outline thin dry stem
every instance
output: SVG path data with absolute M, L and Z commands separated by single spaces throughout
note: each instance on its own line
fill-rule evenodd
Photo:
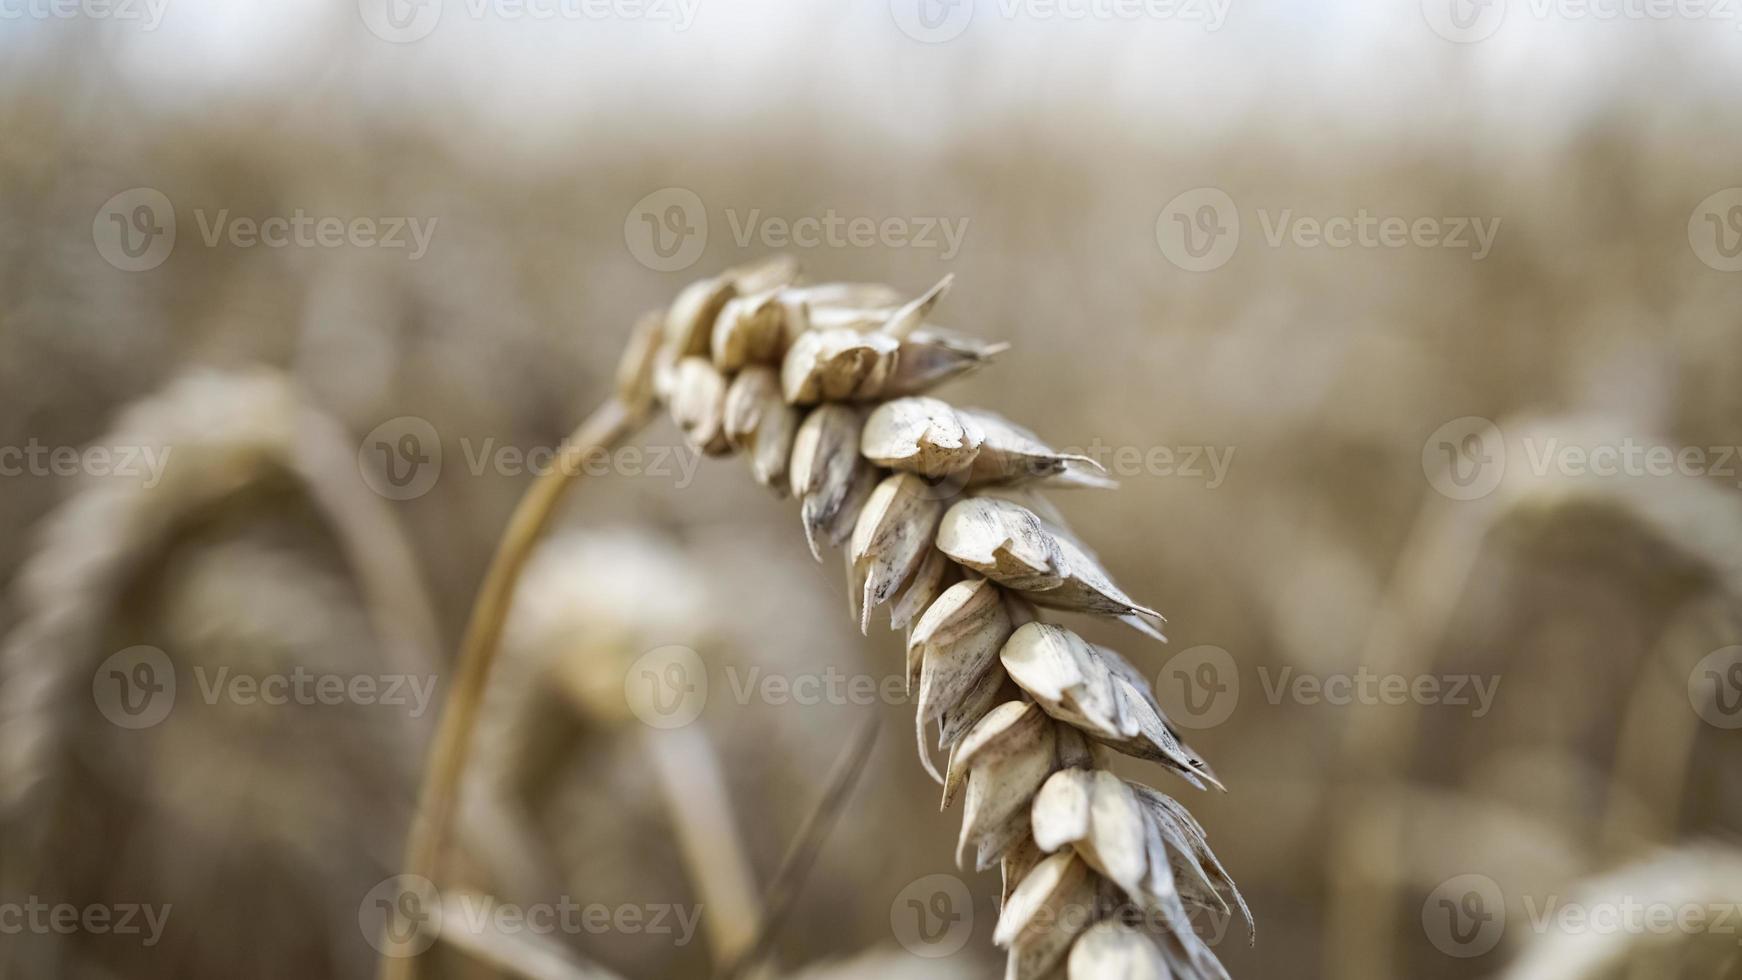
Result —
M 533 548 L 549 524 L 567 491 L 576 483 L 587 457 L 612 449 L 644 424 L 649 415 L 643 406 L 631 407 L 614 397 L 606 401 L 566 439 L 557 464 L 535 481 L 515 510 L 489 568 L 473 610 L 429 756 L 417 811 L 408 839 L 404 872 L 434 881 L 438 875 L 442 847 L 456 804 L 483 694 L 498 651 L 516 583 Z M 378 974 L 379 980 L 416 980 L 420 955 L 383 955 Z

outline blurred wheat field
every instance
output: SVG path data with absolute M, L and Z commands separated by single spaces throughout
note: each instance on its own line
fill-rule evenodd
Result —
M 1185 18 L 1072 18 L 981 2 L 959 36 L 916 39 L 902 2 L 845 9 L 707 0 L 686 27 L 622 15 L 541 22 L 451 3 L 430 35 L 394 44 L 352 2 L 230 5 L 170 0 L 156 28 L 96 17 L 0 19 L 0 425 L 0 563 L 9 582 L 0 735 L 13 822 L 0 853 L 4 903 L 168 904 L 161 939 L 25 928 L 5 943 L 16 976 L 369 976 L 378 956 L 357 920 L 372 886 L 395 874 L 437 702 L 416 713 L 370 706 L 207 703 L 211 673 L 403 672 L 444 685 L 472 598 L 531 468 L 605 394 L 632 323 L 694 279 L 782 250 L 815 279 L 891 283 L 908 296 L 955 275 L 940 321 L 1013 346 L 944 397 L 1019 415 L 1050 443 L 1096 455 L 1124 486 L 1054 499 L 1128 592 L 1168 614 L 1167 647 L 1090 623 L 1083 635 L 1125 650 L 1230 789 L 1184 796 L 1256 911 L 1257 943 L 1229 928 L 1213 945 L 1235 977 L 1742 977 L 1733 930 L 1714 921 L 1742 898 L 1732 875 L 1742 800 L 1733 712 L 1741 480 L 1721 451 L 1742 443 L 1742 289 L 1714 197 L 1737 185 L 1736 30 L 1716 16 L 1600 19 L 1516 3 L 1491 37 L 1459 44 L 1437 33 L 1427 5 L 1236 3 L 1214 29 Z M 882 714 L 885 729 L 777 940 L 776 975 L 991 976 L 999 878 L 954 867 L 955 820 L 913 758 L 906 697 L 806 704 L 766 697 L 746 677 L 899 677 L 900 642 L 843 629 L 844 587 L 815 570 L 791 510 L 660 423 L 572 501 L 523 590 L 479 752 L 490 764 L 453 844 L 456 882 L 517 901 L 704 909 L 689 941 L 641 930 L 558 931 L 557 946 L 625 977 L 709 975 L 717 897 L 765 888 L 862 718 Z M 605 607 L 650 611 L 635 589 L 593 608 L 574 585 L 596 548 L 668 555 L 694 578 L 677 613 L 716 678 L 701 720 L 720 794 L 674 812 L 614 673 L 594 655 Z M 207 243 L 212 222 L 295 216 L 394 219 L 428 232 L 427 248 Z M 166 652 L 180 684 L 167 721 L 135 730 L 113 724 L 94 688 L 110 657 L 142 645 Z M 176 245 L 158 266 L 128 273 L 101 249 L 105 203 L 141 187 L 172 201 Z M 918 956 L 895 911 L 935 874 L 966 888 L 971 937 L 949 956 Z M 434 483 L 403 495 L 352 465 L 385 431 L 390 463 L 406 417 L 426 423 L 443 455 Z M 1331 247 L 1329 220 L 1462 224 L 1469 244 Z M 1166 243 L 1199 230 L 1201 187 L 1224 193 L 1239 245 L 1202 272 Z M 91 445 L 174 445 L 164 480 L 147 487 L 92 472 Z M 1595 929 L 1555 917 L 1631 903 L 1703 910 L 1697 927 Z M 1699 471 L 1591 473 L 1592 448 L 1700 448 Z M 1436 692 L 1333 704 L 1326 681 L 1431 678 Z M 1475 445 L 1496 485 L 1468 499 L 1431 464 Z M 676 843 L 699 814 L 734 844 L 703 868 Z M 510 975 L 443 947 L 436 976 Z M 689 229 L 679 254 L 647 253 L 640 235 Z M 828 216 L 898 229 L 828 239 Z

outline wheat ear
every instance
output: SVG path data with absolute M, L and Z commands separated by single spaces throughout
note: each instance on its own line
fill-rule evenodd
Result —
M 1189 922 L 1196 908 L 1247 911 L 1196 822 L 1173 799 L 1103 768 L 1105 748 L 1160 762 L 1199 788 L 1216 778 L 1169 725 L 1141 674 L 1119 654 L 1038 619 L 1039 607 L 1114 616 L 1159 639 L 1160 614 L 1126 596 L 1035 490 L 1110 484 L 1087 459 L 1054 451 L 1025 429 L 987 411 L 955 407 L 920 393 L 978 367 L 1005 348 L 928 324 L 951 279 L 904 303 L 887 287 L 850 284 L 798 285 L 795 264 L 777 259 L 693 283 L 666 310 L 656 346 L 645 319 L 621 376 L 636 379 L 572 438 L 565 461 L 626 435 L 645 396 L 663 402 L 689 443 L 709 456 L 745 451 L 757 481 L 798 498 L 810 549 L 844 545 L 855 618 L 864 632 L 878 607 L 888 607 L 892 627 L 908 629 L 908 676 L 918 690 L 918 726 L 949 752 L 944 802 L 965 798 L 960 850 L 979 870 L 1001 865 L 1006 885 L 995 940 L 1008 949 L 1007 977 L 1038 977 L 1063 969 L 1074 979 L 1100 976 L 1224 978 L 1228 975 Z M 431 762 L 406 872 L 429 876 L 452 805 L 477 704 L 520 565 L 573 473 L 566 465 L 532 487 L 498 552 L 478 602 Z M 383 980 L 415 976 L 415 957 L 384 959 Z M 921 759 L 937 775 L 922 741 Z

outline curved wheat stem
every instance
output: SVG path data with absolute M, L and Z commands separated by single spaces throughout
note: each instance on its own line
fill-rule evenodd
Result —
M 648 416 L 645 404 L 635 407 L 616 394 L 586 419 L 564 442 L 555 464 L 537 479 L 517 507 L 487 571 L 455 665 L 456 674 L 448 692 L 426 767 L 416 815 L 406 846 L 405 873 L 434 880 L 439 873 L 440 853 L 456 806 L 482 698 L 501 639 L 516 582 L 540 536 L 548 526 L 565 494 L 578 480 L 586 459 L 616 446 L 644 424 Z M 388 947 L 378 975 L 384 980 L 406 980 L 416 976 L 419 957 L 405 954 L 386 940 Z

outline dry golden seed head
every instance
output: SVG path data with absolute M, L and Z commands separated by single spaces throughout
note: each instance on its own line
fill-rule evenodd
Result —
M 777 364 L 786 345 L 786 324 L 785 309 L 779 301 L 777 291 L 770 290 L 759 294 L 735 297 L 724 305 L 712 328 L 711 352 L 715 365 L 724 371 L 736 371 L 748 364 Z
M 707 356 L 714 323 L 725 304 L 738 293 L 730 276 L 720 276 L 692 283 L 680 292 L 666 313 L 664 346 L 680 358 L 694 355 Z
M 935 285 L 925 293 L 894 311 L 880 329 L 883 334 L 899 339 L 906 338 L 920 326 L 952 285 L 954 276 L 950 274 L 945 276 Z
M 1196 904 L 1218 908 L 1224 915 L 1231 912 L 1228 901 L 1232 900 L 1250 928 L 1253 920 L 1249 907 L 1225 869 L 1210 849 L 1203 829 L 1185 808 L 1175 800 L 1146 785 L 1131 782 L 1130 787 L 1143 802 L 1154 836 L 1151 842 L 1152 855 L 1158 841 L 1171 855 L 1160 861 L 1151 859 L 1152 883 L 1145 885 L 1150 895 L 1162 896 L 1170 886 Z M 1176 871 L 1187 873 L 1175 881 Z
M 918 570 L 891 609 L 891 629 L 899 630 L 907 629 L 952 581 L 956 566 L 941 552 L 931 546 Z M 910 672 L 910 685 L 918 676 Z
M 909 640 L 910 660 L 917 655 L 921 672 L 917 712 L 921 726 L 928 725 L 968 694 L 983 675 L 998 662 L 999 652 L 1014 628 L 1002 599 L 1002 590 L 986 579 L 959 582 L 943 592 L 921 617 Z
M 937 546 L 955 561 L 1006 586 L 1026 592 L 1056 588 L 1063 582 L 1062 561 L 1056 538 L 1031 511 L 1015 503 L 990 497 L 975 497 L 956 502 L 946 512 L 940 524 Z
M 802 411 L 786 404 L 777 389 L 771 392 L 761 414 L 759 424 L 752 438 L 753 448 L 750 456 L 752 473 L 758 482 L 775 490 L 778 496 L 786 496 L 788 485 L 788 467 L 796 434 L 802 418 Z
M 1067 960 L 1068 980 L 1103 980 L 1112 976 L 1124 980 L 1170 980 L 1172 975 L 1155 943 L 1137 930 L 1114 919 L 1107 919 L 1097 923 L 1082 934 L 1073 945 Z
M 1003 853 L 1029 834 L 1029 805 L 1045 780 L 1056 769 L 1055 726 L 1043 719 L 1043 724 L 1017 729 L 1023 738 L 1005 737 L 996 752 L 982 751 L 968 767 L 962 826 L 957 851 L 957 863 L 962 864 L 971 849 L 975 854 L 975 870 L 983 870 L 1002 857 Z
M 953 748 L 949 761 L 943 805 L 949 807 L 971 767 L 984 755 L 990 757 L 1008 753 L 1038 737 L 1040 728 L 1049 727 L 1045 713 L 1033 702 L 1009 701 L 996 706 L 977 722 Z
M 1009 347 L 1007 343 L 992 343 L 940 328 L 922 327 L 903 340 L 897 355 L 894 368 L 880 395 L 884 397 L 898 397 L 922 393 L 947 381 L 969 373 Z
M 895 311 L 895 307 L 875 307 L 867 308 L 819 306 L 801 304 L 804 311 L 802 320 L 795 320 L 795 328 L 789 337 L 795 339 L 806 331 L 848 331 L 854 333 L 874 333 L 884 324 Z
M 1149 871 L 1149 824 L 1139 798 L 1123 780 L 1108 771 L 1071 768 L 1054 773 L 1036 796 L 1030 813 L 1034 841 L 1049 853 L 1071 845 L 1090 866 L 1133 896 L 1139 895 Z
M 993 941 L 1011 952 L 1006 976 L 1015 978 L 1044 977 L 1062 961 L 1075 941 L 1091 924 L 1090 917 L 1082 911 L 1096 907 L 1100 886 L 1090 868 L 1073 852 L 1065 851 L 1042 860 L 1015 888 L 1000 914 Z
M 728 386 L 723 411 L 723 433 L 733 448 L 744 448 L 752 444 L 752 438 L 760 426 L 771 405 L 784 408 L 784 403 L 780 396 L 777 377 L 772 369 L 760 366 L 751 366 L 733 376 Z
M 731 449 L 723 432 L 723 416 L 727 385 L 722 374 L 703 356 L 684 357 L 676 365 L 669 402 L 673 419 L 690 444 L 701 452 L 711 455 L 721 455 Z
M 953 747 L 968 731 L 998 705 L 1021 695 L 1020 690 L 1011 683 L 1000 666 L 988 669 L 975 684 L 957 703 L 946 708 L 939 723 L 939 747 L 947 749 Z
M 910 580 L 931 551 L 935 531 L 944 509 L 943 503 L 924 480 L 911 474 L 895 474 L 880 481 L 857 516 L 851 544 L 851 589 L 860 596 L 860 622 L 862 633 L 868 633 L 871 612 L 892 599 L 901 585 Z
M 1053 624 L 1031 623 L 1016 629 L 1001 651 L 1001 661 L 1010 678 L 1049 715 L 1084 732 L 1087 736 L 1133 756 L 1164 762 L 1195 785 L 1217 781 L 1207 765 L 1174 735 L 1143 677 L 1114 651 L 1092 645 L 1068 629 Z
M 816 309 L 843 309 L 856 310 L 881 309 L 885 311 L 878 323 L 887 320 L 887 315 L 902 302 L 900 293 L 888 285 L 876 283 L 830 282 L 792 286 L 782 290 L 782 298 L 787 301 L 804 303 Z
M 1115 586 L 1096 560 L 1070 537 L 1047 526 L 1029 509 L 1009 500 L 991 496 L 979 496 L 952 504 L 940 525 L 938 547 L 956 561 L 1008 587 L 1023 592 L 1025 598 L 1043 607 L 1098 613 L 1118 617 L 1153 636 L 1160 636 L 1145 620 L 1162 620 L 1160 613 L 1136 603 Z
M 891 370 L 899 342 L 889 337 L 836 329 L 813 329 L 795 337 L 782 362 L 781 375 L 783 393 L 788 402 L 799 405 L 865 399 L 876 395 Z
M 657 397 L 655 377 L 663 335 L 664 311 L 650 311 L 639 318 L 631 334 L 630 340 L 619 362 L 615 377 L 615 391 L 619 400 L 631 408 L 640 409 L 651 405 Z
M 860 509 L 876 481 L 877 473 L 857 452 L 860 417 L 856 410 L 840 404 L 826 404 L 813 409 L 801 424 L 795 438 L 791 460 L 791 489 L 802 501 L 801 511 L 807 540 L 814 555 L 820 558 L 819 538 L 837 545 L 852 532 Z
M 1101 467 L 1087 456 L 1060 453 L 1041 442 L 1032 432 L 994 413 L 980 409 L 958 409 L 956 413 L 975 424 L 984 435 L 984 441 L 969 470 L 968 483 L 972 485 L 1018 483 L 1055 477 L 1066 472 L 1068 463 L 1076 463 L 1097 471 Z
M 1016 886 L 1048 855 L 1042 851 L 1031 838 L 1025 838 L 1005 853 L 1001 861 L 1002 888 L 1000 898 L 1000 908 L 1007 903 Z
M 935 398 L 909 397 L 885 402 L 872 411 L 865 424 L 860 445 L 861 453 L 876 464 L 936 479 L 968 469 L 981 449 L 985 434 L 972 418 L 959 413 L 946 403 Z
M 798 260 L 793 255 L 778 254 L 728 269 L 721 277 L 733 281 L 739 293 L 758 293 L 789 286 L 798 281 L 801 271 Z

